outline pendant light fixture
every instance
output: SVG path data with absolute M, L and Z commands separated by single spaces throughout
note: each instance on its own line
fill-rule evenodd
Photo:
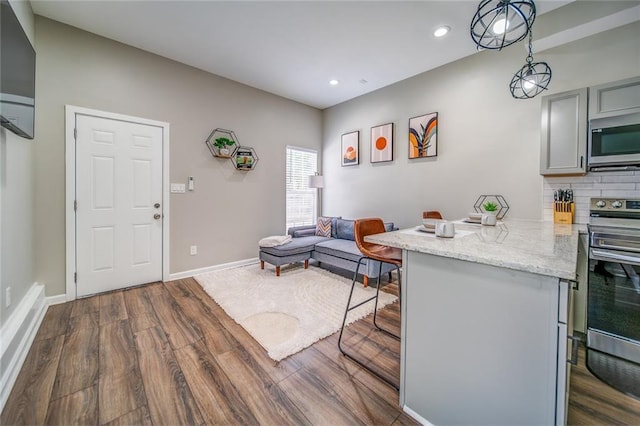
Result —
M 552 73 L 550 68 L 546 62 L 533 62 L 532 49 L 532 33 L 529 32 L 528 55 L 526 59 L 526 63 L 519 71 L 515 73 L 510 83 L 510 91 L 513 97 L 517 99 L 529 99 L 534 97 L 543 91 L 547 89 L 551 79 Z
M 471 37 L 479 48 L 498 50 L 524 39 L 530 31 L 536 16 L 536 8 L 533 0 L 482 0 L 479 5 L 477 11 L 472 20 L 470 28 Z

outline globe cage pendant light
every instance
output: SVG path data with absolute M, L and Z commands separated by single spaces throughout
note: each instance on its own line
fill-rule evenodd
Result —
M 550 83 L 552 75 L 551 69 L 546 62 L 533 62 L 532 49 L 532 33 L 529 34 L 528 55 L 526 59 L 526 63 L 519 71 L 515 73 L 510 83 L 510 91 L 513 97 L 517 99 L 529 99 L 534 97 L 546 89 Z
M 498 50 L 524 39 L 529 32 L 536 16 L 536 8 L 533 0 L 482 0 L 479 5 L 477 11 L 472 20 L 470 28 L 471 37 L 479 48 Z

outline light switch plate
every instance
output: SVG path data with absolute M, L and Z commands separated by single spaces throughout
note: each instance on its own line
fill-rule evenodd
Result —
M 170 188 L 170 192 L 173 193 L 185 193 L 186 186 L 185 184 L 177 183 L 171 183 Z

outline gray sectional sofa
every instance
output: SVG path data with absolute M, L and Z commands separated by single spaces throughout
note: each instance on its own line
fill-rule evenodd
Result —
M 276 266 L 276 275 L 280 275 L 280 265 L 296 262 L 304 262 L 307 269 L 309 259 L 313 259 L 320 263 L 343 269 L 353 273 L 362 254 L 357 247 L 354 240 L 354 221 L 340 218 L 333 218 L 330 238 L 316 235 L 316 225 L 292 227 L 287 232 L 293 237 L 290 242 L 276 247 L 260 247 L 259 257 L 263 270 L 265 262 Z M 359 272 L 362 276 L 363 284 L 367 285 L 370 278 L 377 279 L 379 269 L 379 262 L 367 259 L 360 267 Z M 394 266 L 382 263 L 382 274 L 389 273 L 394 270 Z M 395 230 L 394 224 L 390 222 L 384 224 L 387 231 Z

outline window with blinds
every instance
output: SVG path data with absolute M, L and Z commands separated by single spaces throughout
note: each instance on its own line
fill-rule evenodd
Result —
M 295 226 L 309 225 L 316 223 L 317 205 L 317 189 L 313 188 L 309 188 L 309 176 L 314 175 L 317 170 L 317 152 L 313 150 L 293 147 L 287 147 L 286 156 L 286 229 Z

